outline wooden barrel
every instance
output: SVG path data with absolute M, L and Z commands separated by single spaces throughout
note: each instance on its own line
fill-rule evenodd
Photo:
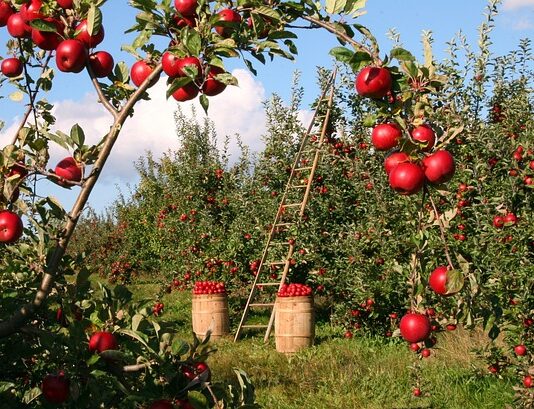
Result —
M 277 297 L 275 309 L 275 329 L 276 351 L 289 354 L 294 353 L 303 348 L 313 345 L 315 334 L 314 311 L 313 296 L 298 296 L 294 297 Z
M 206 334 L 209 328 L 211 330 L 211 339 L 216 340 L 230 333 L 228 301 L 226 294 L 194 294 L 192 297 L 192 323 L 193 331 L 201 340 Z

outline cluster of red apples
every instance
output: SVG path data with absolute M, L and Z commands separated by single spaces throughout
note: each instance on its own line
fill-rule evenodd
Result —
M 447 151 L 443 149 L 433 150 L 436 143 L 436 133 L 429 124 L 423 124 L 413 127 L 409 131 L 409 136 L 404 136 L 403 131 L 397 123 L 390 121 L 383 123 L 377 124 L 372 131 L 371 139 L 374 147 L 377 151 L 388 151 L 399 147 L 402 149 L 392 153 L 385 159 L 384 168 L 389 177 L 389 184 L 396 191 L 404 195 L 410 195 L 419 192 L 425 183 L 438 184 L 446 183 L 453 177 L 455 170 L 455 164 L 453 156 Z M 361 70 L 357 76 L 355 84 L 357 93 L 364 97 L 379 99 L 392 95 L 392 78 L 388 69 L 384 67 L 368 66 Z M 406 137 L 412 145 L 417 146 L 424 156 L 421 160 L 412 157 L 402 150 Z
M 198 281 L 194 283 L 193 294 L 198 295 L 225 294 L 226 292 L 225 284 L 223 282 L 211 281 Z
M 310 296 L 312 293 L 312 289 L 308 286 L 303 284 L 297 283 L 292 283 L 290 284 L 284 284 L 278 292 L 278 297 L 289 297 Z

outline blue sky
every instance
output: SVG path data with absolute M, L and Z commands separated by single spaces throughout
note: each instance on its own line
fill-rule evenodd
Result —
M 234 71 L 240 80 L 240 87 L 236 90 L 228 90 L 212 100 L 213 109 L 209 111 L 221 136 L 239 132 L 252 147 L 261 148 L 259 140 L 263 120 L 261 102 L 273 92 L 287 98 L 294 70 L 302 72 L 301 82 L 305 89 L 305 103 L 316 97 L 315 66 L 332 66 L 328 51 L 339 44 L 332 36 L 317 30 L 301 30 L 297 42 L 299 54 L 295 62 L 278 59 L 264 66 L 257 63 L 258 76 L 254 78 L 244 70 L 244 64 L 236 59 L 227 61 L 227 68 Z M 421 54 L 420 38 L 422 30 L 432 30 L 434 38 L 434 52 L 438 59 L 443 58 L 447 42 L 461 30 L 476 49 L 477 29 L 482 21 L 487 2 L 483 0 L 451 0 L 447 1 L 399 0 L 367 0 L 367 14 L 359 18 L 358 22 L 368 27 L 375 34 L 384 54 L 390 49 L 391 43 L 385 35 L 392 27 L 400 34 L 403 45 L 417 56 Z M 148 148 L 157 154 L 178 145 L 174 134 L 172 114 L 176 107 L 173 101 L 165 101 L 160 94 L 164 92 L 163 80 L 151 92 L 154 99 L 152 108 L 146 104 L 138 109 L 138 117 L 122 135 L 111 163 L 104 173 L 102 182 L 92 195 L 91 204 L 100 211 L 116 197 L 117 187 L 137 181 L 131 163 Z M 76 122 L 82 123 L 89 137 L 95 140 L 109 127 L 109 119 L 95 102 L 94 94 L 85 75 L 57 73 L 57 80 L 53 91 L 46 98 L 55 103 L 61 119 L 59 126 L 67 129 Z M 534 38 L 534 0 L 504 0 L 495 23 L 496 27 L 492 37 L 494 54 L 503 54 L 515 48 L 521 38 Z M 124 31 L 132 25 L 135 13 L 124 0 L 111 0 L 103 7 L 106 38 L 99 48 L 111 52 L 117 61 L 124 60 L 130 65 L 134 61 L 130 56 L 120 51 L 120 46 L 129 40 Z M 11 103 L 5 99 L 0 101 L 0 117 L 13 127 L 13 118 L 23 110 L 23 106 Z M 50 194 L 56 195 L 68 206 L 73 199 L 75 192 L 68 192 L 49 186 Z M 55 150 L 50 167 L 59 159 L 69 153 Z M 0 137 L 0 144 L 7 143 L 9 128 Z M 7 35 L 5 28 L 0 30 L 0 42 L 5 43 Z M 167 115 L 156 121 L 154 115 Z M 1 90 L 2 94 L 6 94 L 8 90 Z

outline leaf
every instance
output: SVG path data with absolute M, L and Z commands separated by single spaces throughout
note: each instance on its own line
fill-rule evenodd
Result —
M 447 271 L 447 275 L 446 288 L 448 294 L 453 294 L 459 292 L 463 288 L 465 279 L 461 270 L 453 270 Z
M 57 219 L 61 220 L 65 217 L 66 213 L 65 209 L 64 209 L 60 203 L 56 198 L 49 196 L 46 199 L 47 204 L 51 207 L 51 212 Z
M 174 79 L 170 86 L 167 90 L 166 95 L 167 100 L 175 92 L 180 88 L 192 82 L 191 78 L 187 77 L 179 77 L 175 79 Z
M 5 392 L 15 387 L 15 384 L 14 384 L 10 382 L 0 382 L 0 394 Z
M 77 123 L 71 128 L 70 133 L 70 137 L 73 142 L 78 148 L 82 147 L 85 141 L 85 137 L 83 129 Z
M 359 72 L 361 69 L 368 65 L 372 62 L 372 56 L 365 52 L 357 51 L 359 52 L 355 52 L 351 59 L 348 63 L 352 69 L 355 73 Z
M 137 331 L 141 322 L 144 320 L 144 316 L 140 314 L 135 314 L 132 318 L 132 322 L 131 326 L 133 331 Z
M 209 101 L 206 95 L 205 94 L 201 94 L 199 101 L 205 113 L 208 114 L 209 102 Z
M 36 19 L 31 21 L 30 22 L 30 26 L 42 32 L 57 32 L 57 28 L 55 23 L 47 21 L 40 19 Z
M 398 47 L 393 49 L 392 49 L 390 53 L 390 58 L 392 59 L 396 59 L 400 61 L 408 61 L 413 62 L 415 61 L 415 57 L 408 51 L 402 48 Z
M 348 63 L 353 57 L 355 53 L 351 50 L 345 47 L 340 46 L 334 48 L 330 50 L 329 54 L 331 55 L 339 61 L 344 63 Z
M 185 355 L 189 350 L 189 345 L 185 341 L 175 338 L 177 339 L 174 339 L 171 345 L 171 350 L 173 355 L 180 356 Z
M 120 61 L 115 67 L 114 70 L 114 75 L 117 81 L 124 83 L 127 83 L 129 78 L 129 69 L 125 62 Z
M 363 26 L 359 24 L 354 24 L 353 26 L 363 35 L 371 42 L 373 53 L 377 55 L 379 54 L 379 48 L 378 43 L 376 39 L 372 34 L 370 30 Z
M 9 96 L 10 99 L 15 102 L 20 102 L 22 101 L 24 97 L 24 93 L 21 91 L 14 91 L 16 92 L 12 92 Z
M 41 395 L 41 391 L 40 387 L 35 387 L 31 389 L 26 391 L 23 396 L 22 400 L 25 404 L 29 404 L 30 403 L 34 400 Z
M 89 10 L 87 18 L 87 31 L 90 36 L 98 32 L 101 26 L 102 22 L 102 14 L 99 8 L 98 8 L 93 4 L 92 4 Z
M 148 339 L 146 335 L 137 331 L 130 330 L 126 329 L 120 329 L 118 332 L 125 335 L 129 336 L 134 339 L 138 341 L 143 345 L 152 353 L 156 355 L 155 351 L 148 345 Z
M 260 6 L 252 10 L 252 13 L 254 13 L 262 15 L 268 17 L 277 21 L 281 18 L 279 12 L 274 9 L 270 7 L 262 6 Z
M 197 391 L 189 391 L 187 397 L 190 404 L 196 409 L 208 409 L 208 401 L 205 395 Z
M 362 15 L 366 13 L 366 11 L 362 10 L 366 5 L 367 0 L 347 0 L 345 8 L 343 11 L 344 14 L 348 14 L 349 15 L 353 18 L 355 18 Z
M 326 0 L 325 11 L 330 14 L 338 14 L 345 9 L 347 1 L 348 0 Z

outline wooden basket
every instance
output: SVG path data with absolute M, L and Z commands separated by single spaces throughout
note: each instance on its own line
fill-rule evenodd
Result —
M 193 331 L 201 340 L 206 334 L 209 328 L 211 331 L 211 335 L 210 339 L 215 340 L 219 339 L 226 335 L 230 334 L 228 300 L 226 294 L 194 294 L 192 297 L 192 323 Z
M 313 345 L 315 334 L 314 311 L 313 296 L 297 296 L 295 297 L 277 297 L 275 309 L 275 331 L 276 349 L 278 352 L 291 354 L 296 352 L 303 348 Z

